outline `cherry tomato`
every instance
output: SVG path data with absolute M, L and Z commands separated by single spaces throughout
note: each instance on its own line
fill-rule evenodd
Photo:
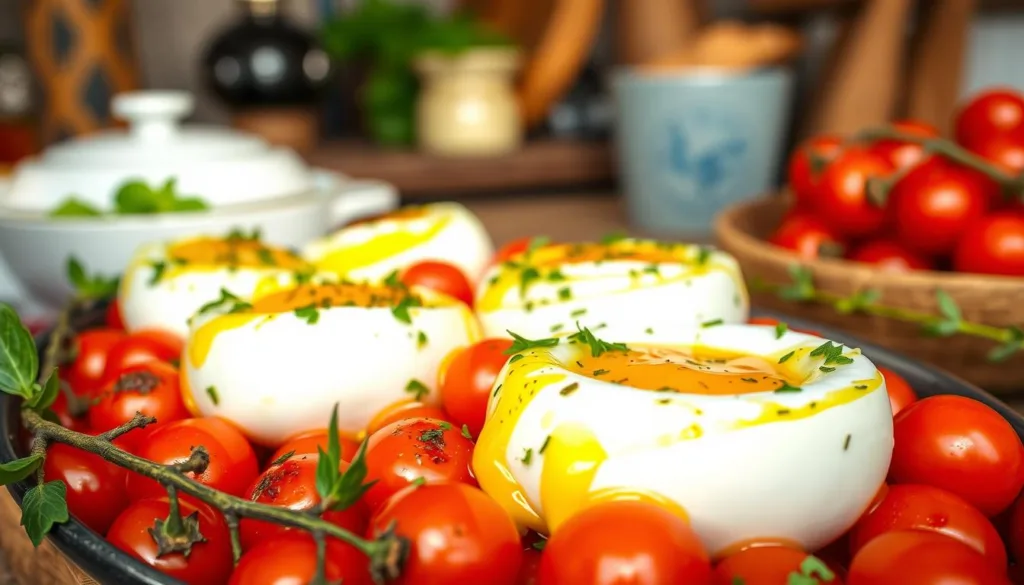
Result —
M 976 96 L 958 112 L 955 122 L 955 135 L 957 142 L 968 148 L 972 148 L 995 138 L 1024 130 L 1024 100 L 1016 90 L 1008 88 L 993 88 Z
M 822 135 L 808 139 L 798 146 L 791 156 L 787 171 L 788 183 L 794 194 L 798 208 L 809 208 L 819 196 L 818 190 L 820 186 L 822 172 L 827 164 L 841 152 L 843 141 L 841 137 L 829 135 Z
M 140 330 L 130 334 L 114 346 L 109 353 L 104 372 L 104 378 L 112 377 L 122 370 L 131 365 L 152 360 L 158 360 L 168 362 L 175 362 L 180 359 L 184 343 L 180 338 L 173 334 L 157 330 Z
M 210 463 L 202 474 L 187 473 L 195 480 L 216 489 L 237 496 L 242 495 L 257 475 L 257 461 L 252 448 L 240 431 L 224 420 L 214 417 L 207 417 L 174 421 L 160 426 L 149 433 L 137 448 L 137 455 L 161 464 L 179 463 L 188 460 L 193 446 L 204 446 L 209 454 Z M 128 495 L 134 499 L 158 496 L 165 491 L 157 482 L 134 473 L 129 473 L 127 483 Z
M 530 247 L 535 238 L 531 237 L 524 237 L 512 241 L 501 247 L 495 254 L 493 264 L 509 261 L 514 257 L 527 251 Z
M 186 408 L 181 397 L 178 370 L 165 362 L 155 360 L 132 365 L 122 370 L 109 380 L 99 397 L 89 410 L 89 421 L 91 428 L 97 432 L 104 432 L 130 421 L 137 412 L 156 418 L 159 423 L 166 423 L 187 418 L 191 415 Z M 124 438 L 131 438 L 133 434 L 127 434 Z
M 111 329 L 90 329 L 77 334 L 74 344 L 75 358 L 69 366 L 62 368 L 60 374 L 63 380 L 69 384 L 76 395 L 91 397 L 100 389 L 108 359 L 112 351 L 127 336 L 124 332 Z
M 891 483 L 921 483 L 941 488 L 961 497 L 989 517 L 996 515 L 1012 503 L 1024 484 L 1024 447 L 1010 424 L 994 410 L 978 401 L 958 396 L 944 395 L 925 398 L 905 407 L 894 419 L 894 449 L 889 475 Z
M 884 157 L 891 163 L 893 167 L 898 169 L 911 167 L 923 160 L 926 156 L 922 146 L 913 142 L 886 139 L 875 142 L 871 147 L 872 151 Z M 892 129 L 904 134 L 925 138 L 939 137 L 939 131 L 932 125 L 921 121 L 909 120 L 895 122 L 891 124 Z
M 232 574 L 228 585 L 294 585 L 312 583 L 316 572 L 317 557 L 315 541 L 307 534 L 290 533 L 275 538 L 263 541 L 243 555 Z M 353 547 L 334 539 L 328 539 L 324 574 L 327 582 L 348 585 L 368 585 L 372 584 L 366 556 Z
M 504 339 L 486 339 L 476 343 L 457 354 L 447 368 L 440 388 L 441 398 L 445 409 L 450 415 L 454 423 L 467 425 L 472 436 L 477 437 L 485 421 L 488 402 L 497 376 L 509 357 L 505 352 L 511 348 L 513 341 Z
M 1020 175 L 1024 168 L 1024 130 L 1017 136 L 1000 136 L 984 141 L 972 146 L 969 150 L 986 159 L 1009 175 L 1014 176 Z
M 752 317 L 748 319 L 748 324 L 755 325 L 766 325 L 778 327 L 784 323 L 774 318 L 764 317 Z M 788 330 L 791 330 L 795 332 L 821 337 L 822 335 L 818 332 L 810 330 L 791 328 L 787 325 L 784 327 Z
M 890 486 L 885 497 L 879 505 L 859 519 L 850 534 L 851 553 L 855 556 L 866 544 L 883 533 L 895 530 L 918 530 L 933 531 L 955 539 L 973 548 L 986 557 L 995 569 L 1005 570 L 1007 563 L 1006 551 L 997 530 L 983 514 L 959 497 L 941 489 L 925 485 L 906 484 Z
M 407 286 L 420 286 L 440 292 L 461 301 L 469 306 L 473 304 L 473 289 L 464 273 L 458 268 L 448 263 L 437 261 L 424 261 L 412 265 L 401 273 L 401 282 Z
M 180 553 L 157 555 L 157 544 L 149 531 L 153 529 L 156 521 L 166 519 L 171 508 L 166 497 L 134 501 L 114 521 L 107 535 L 107 539 L 112 545 L 167 575 L 193 585 L 221 585 L 229 578 L 233 565 L 229 531 L 221 515 L 200 502 L 183 498 L 178 499 L 182 518 L 198 511 L 199 530 L 205 540 L 193 544 L 187 557 Z
M 439 407 L 425 404 L 417 401 L 408 401 L 396 404 L 383 410 L 374 417 L 367 427 L 367 434 L 371 435 L 384 427 L 396 422 L 416 418 L 427 418 L 451 422 L 448 413 Z
M 959 585 L 1010 585 L 1003 572 L 993 569 L 988 559 L 972 548 L 950 537 L 934 532 L 914 530 L 897 530 L 880 535 L 863 547 L 853 560 L 849 570 L 847 585 L 936 585 L 942 583 L 955 583 Z
M 858 147 L 845 150 L 832 161 L 822 176 L 819 197 L 813 202 L 816 215 L 840 235 L 847 237 L 867 237 L 880 230 L 885 220 L 884 209 L 870 200 L 867 191 L 868 179 L 890 175 L 895 170 L 887 159 L 867 149 Z
M 1011 276 L 1024 276 L 1024 215 L 1011 212 L 1000 212 L 982 218 L 974 222 L 966 229 L 955 250 L 953 258 L 954 267 L 957 271 Z
M 69 403 L 69 399 L 66 393 L 62 390 L 57 396 L 50 409 L 57 417 L 61 425 L 69 429 L 79 432 L 85 432 L 90 430 L 88 416 L 88 412 L 90 400 L 89 398 L 72 393 L 75 404 L 73 408 Z
M 443 483 L 408 487 L 391 497 L 374 516 L 371 522 L 373 535 L 379 533 L 395 523 L 396 533 L 410 540 L 411 548 L 407 562 L 396 584 L 437 585 L 460 583 L 476 583 L 492 585 L 514 585 L 521 563 L 521 543 L 515 524 L 500 505 L 479 489 L 462 483 Z
M 105 312 L 105 322 L 106 326 L 112 329 L 123 331 L 126 329 L 121 315 L 119 302 L 118 299 L 114 298 L 109 303 Z
M 599 585 L 625 583 L 647 584 L 680 583 L 703 585 L 711 583 L 711 568 L 708 556 L 695 532 L 682 518 L 657 505 L 631 500 L 610 500 L 588 506 L 565 521 L 549 539 L 542 554 L 540 584 L 545 585 Z
M 540 563 L 542 556 L 540 551 L 532 547 L 528 547 L 523 550 L 522 555 L 522 560 L 515 584 L 516 585 L 539 585 L 539 577 Z
M 1006 541 L 1011 555 L 1018 564 L 1024 562 L 1024 492 L 1015 501 L 1008 512 L 1006 532 L 1007 536 Z
M 907 272 L 913 270 L 931 270 L 935 269 L 934 262 L 929 258 L 921 256 L 909 250 L 904 246 L 897 242 L 889 240 L 880 239 L 866 242 L 854 250 L 849 256 L 850 260 L 874 265 L 884 272 Z
M 48 447 L 44 464 L 44 478 L 46 482 L 59 480 L 67 484 L 66 499 L 69 511 L 80 521 L 91 529 L 101 534 L 105 534 L 113 521 L 127 507 L 128 503 L 125 487 L 126 471 L 96 455 L 61 443 L 53 443 Z
M 280 463 L 272 465 L 252 482 L 244 497 L 254 502 L 296 510 L 309 510 L 321 502 L 316 485 L 317 458 L 308 456 L 294 456 Z M 240 524 L 240 532 L 243 549 L 247 550 L 262 541 L 275 538 L 293 529 L 262 521 L 243 519 Z M 365 531 L 368 520 L 368 512 L 361 501 L 343 510 L 334 510 L 323 513 L 324 518 L 354 533 L 361 534 Z M 343 460 L 339 467 L 344 472 L 348 466 Z
M 844 251 L 844 245 L 840 236 L 817 217 L 808 214 L 794 213 L 783 220 L 769 238 L 769 242 L 777 246 L 794 251 L 800 258 L 811 259 L 822 257 L 841 257 Z
M 901 376 L 888 368 L 878 367 L 877 369 L 882 373 L 885 380 L 891 406 L 894 416 L 904 409 L 910 404 L 917 401 L 917 394 L 906 380 Z
M 281 459 L 287 454 L 291 453 L 291 458 L 299 458 L 305 456 L 315 459 L 318 455 L 318 446 L 326 452 L 328 447 L 328 429 L 320 429 L 299 434 L 286 441 L 274 452 L 268 461 L 275 461 Z M 339 435 L 340 454 L 343 461 L 350 461 L 357 453 L 359 449 L 359 442 L 352 438 Z
M 799 583 L 808 585 L 819 584 L 842 585 L 842 581 L 825 562 L 800 550 L 781 546 L 758 546 L 744 549 L 727 557 L 716 566 L 714 572 L 714 585 L 732 585 L 739 580 L 745 585 L 783 585 L 789 582 L 790 575 L 804 577 Z
M 909 249 L 923 255 L 937 256 L 951 253 L 963 233 L 971 223 L 984 215 L 998 196 L 998 186 L 988 178 L 973 170 L 945 161 L 940 157 L 933 157 L 910 170 L 890 191 L 888 204 L 897 240 Z
M 476 486 L 471 467 L 473 443 L 461 434 L 460 430 L 449 423 L 430 419 L 408 419 L 385 426 L 369 437 L 366 454 L 366 460 L 368 471 L 366 481 L 377 481 L 364 497 L 371 510 L 376 510 L 387 498 L 413 482 L 435 483 L 445 481 L 462 482 Z

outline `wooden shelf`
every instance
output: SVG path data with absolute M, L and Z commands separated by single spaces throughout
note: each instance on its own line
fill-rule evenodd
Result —
M 311 165 L 343 173 L 354 178 L 373 178 L 387 181 L 395 185 L 404 197 L 419 198 L 441 196 L 548 189 L 562 187 L 608 185 L 614 178 L 614 166 L 610 145 L 605 142 L 583 142 L 559 140 L 530 141 L 521 149 L 508 155 L 490 158 L 449 158 L 409 151 L 382 149 L 366 143 L 354 141 L 327 142 L 307 157 Z

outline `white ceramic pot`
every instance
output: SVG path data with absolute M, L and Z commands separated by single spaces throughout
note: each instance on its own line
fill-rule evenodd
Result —
M 62 144 L 44 153 L 39 159 L 20 163 L 9 180 L 0 180 L 0 300 L 24 296 L 54 309 L 64 304 L 72 292 L 66 273 L 69 256 L 78 259 L 92 274 L 117 275 L 123 270 L 136 248 L 143 243 L 202 234 L 223 235 L 234 229 L 259 229 L 267 241 L 298 248 L 335 227 L 362 217 L 388 212 L 398 206 L 398 194 L 390 184 L 377 181 L 354 181 L 337 174 L 310 169 L 291 151 L 271 148 L 259 139 L 225 129 L 178 127 L 175 120 L 191 109 L 191 97 L 177 92 L 142 92 L 115 98 L 114 110 L 132 121 L 129 131 L 112 131 Z M 211 205 L 208 211 L 151 215 L 49 218 L 48 212 L 71 194 L 102 209 L 110 209 L 117 186 L 136 177 L 158 185 L 172 177 L 176 178 L 180 193 L 198 196 Z M 8 272 L 21 284 L 10 282 Z

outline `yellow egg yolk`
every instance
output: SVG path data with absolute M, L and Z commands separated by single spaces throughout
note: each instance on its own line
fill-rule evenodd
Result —
M 221 238 L 207 238 L 203 237 L 177 243 L 169 247 L 167 254 L 172 264 L 186 266 L 190 265 L 277 268 L 294 271 L 306 269 L 308 264 L 291 251 L 263 244 L 257 239 L 235 237 Z
M 427 209 L 418 207 L 396 211 L 358 226 L 358 227 L 376 231 L 368 239 L 362 238 L 343 239 L 337 240 L 328 245 L 329 249 L 314 263 L 321 269 L 343 275 L 355 270 L 375 265 L 405 251 L 424 244 L 435 238 L 448 224 L 451 217 L 447 214 L 431 215 Z M 412 223 L 420 224 L 413 229 Z M 388 227 L 383 227 L 387 224 L 393 224 Z
M 272 293 L 256 299 L 252 305 L 252 311 L 258 313 L 279 313 L 307 307 L 318 307 L 323 308 L 347 306 L 367 308 L 382 307 L 394 307 L 403 302 L 410 306 L 424 306 L 424 300 L 404 287 L 377 285 L 358 283 L 338 283 L 336 284 L 305 284 L 289 289 Z

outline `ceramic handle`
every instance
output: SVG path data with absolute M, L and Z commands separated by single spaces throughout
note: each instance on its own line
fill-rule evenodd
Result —
M 161 139 L 176 133 L 178 129 L 178 122 L 191 114 L 194 108 L 194 99 L 190 93 L 178 91 L 140 91 L 119 94 L 113 98 L 111 108 L 114 115 L 130 124 L 132 134 L 142 139 Z
M 331 226 L 340 226 L 362 218 L 383 214 L 391 211 L 399 206 L 399 196 L 397 190 L 391 185 L 383 181 L 342 179 L 338 184 L 329 208 Z

